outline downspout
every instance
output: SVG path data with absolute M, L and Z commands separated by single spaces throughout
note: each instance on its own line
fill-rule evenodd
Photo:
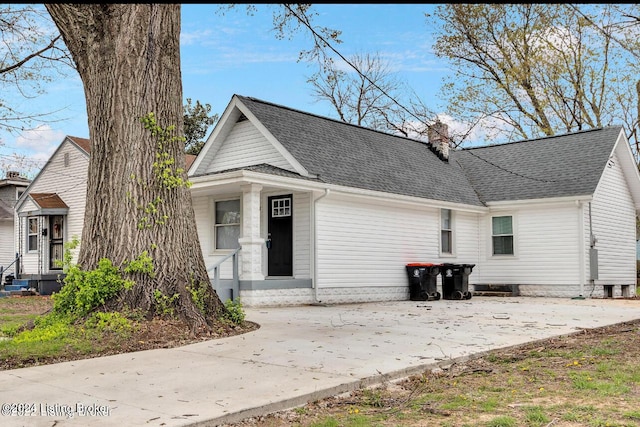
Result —
M 595 259 L 597 268 L 597 258 L 592 257 L 592 253 L 594 249 L 597 242 L 597 237 L 593 234 L 591 202 L 589 202 L 589 208 L 588 212 L 589 216 L 589 249 L 590 247 L 589 255 L 590 269 L 589 278 L 591 287 L 591 291 L 590 296 L 592 295 L 595 288 L 595 279 L 598 279 L 597 273 L 593 273 L 598 270 L 592 264 Z
M 318 262 L 318 254 L 317 231 L 317 218 L 316 214 L 317 206 L 317 202 L 323 198 L 329 195 L 330 191 L 329 189 L 325 189 L 325 193 L 315 199 L 314 200 L 312 217 L 313 225 L 313 279 L 312 283 L 314 304 L 321 304 L 321 301 L 318 300 L 317 292 L 318 292 L 317 288 L 318 274 L 317 268 Z
M 584 221 L 583 204 L 580 200 L 576 200 L 576 204 L 578 209 L 578 224 L 579 230 L 578 235 L 579 243 L 578 241 L 579 257 L 579 286 L 580 292 L 578 297 L 572 299 L 584 299 L 584 292 L 585 270 L 585 250 L 584 237 L 585 239 L 584 230 Z

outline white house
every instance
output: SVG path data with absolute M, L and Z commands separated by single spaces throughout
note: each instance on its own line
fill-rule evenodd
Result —
M 462 150 L 450 150 L 444 125 L 433 126 L 428 143 L 368 129 L 251 98 L 234 95 L 196 160 L 188 159 L 192 195 L 200 243 L 214 285 L 222 299 L 240 297 L 246 306 L 405 300 L 410 298 L 406 265 L 415 262 L 474 264 L 468 283 L 474 292 L 499 288 L 521 295 L 575 297 L 621 297 L 636 293 L 635 218 L 640 206 L 640 176 L 622 127 L 615 126 L 538 139 Z M 19 200 L 16 208 L 19 225 L 17 251 L 24 257 L 20 280 L 34 280 L 42 290 L 51 290 L 59 273 L 54 262 L 61 256 L 62 245 L 75 235 L 81 236 L 90 145 L 87 139 L 67 137 Z
M 12 171 L 7 171 L 5 179 L 0 180 L 0 271 L 1 269 L 0 281 L 9 274 L 14 275 L 16 270 L 16 255 L 15 244 L 16 226 L 14 222 L 14 209 L 16 202 L 31 181 L 23 177 L 18 172 Z
M 221 296 L 229 285 L 246 305 L 294 304 L 400 300 L 409 298 L 405 265 L 412 262 L 475 264 L 468 281 L 474 290 L 502 287 L 522 295 L 579 297 L 626 296 L 635 293 L 635 218 L 640 205 L 640 177 L 622 127 L 616 126 L 539 139 L 485 147 L 450 151 L 440 138 L 427 143 L 367 129 L 247 97 L 234 96 L 189 172 L 201 246 L 208 266 L 220 270 L 220 278 L 230 278 L 229 260 L 215 268 L 220 261 L 239 250 L 239 281 L 218 281 Z

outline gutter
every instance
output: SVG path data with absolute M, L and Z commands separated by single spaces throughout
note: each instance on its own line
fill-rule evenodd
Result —
M 314 305 L 317 304 L 322 304 L 318 299 L 317 293 L 318 289 L 317 283 L 318 279 L 317 264 L 318 266 L 318 255 L 317 232 L 317 219 L 316 215 L 317 205 L 318 201 L 329 195 L 331 189 L 325 188 L 325 193 L 314 199 L 313 204 L 312 216 L 313 228 L 313 237 L 312 235 L 313 243 L 313 277 L 312 284 Z

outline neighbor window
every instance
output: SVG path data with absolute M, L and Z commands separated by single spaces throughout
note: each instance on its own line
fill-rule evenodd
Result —
M 495 255 L 514 255 L 513 234 L 513 223 L 512 216 L 500 216 L 492 218 L 492 231 L 493 253 Z
M 215 201 L 215 249 L 234 249 L 239 248 L 238 238 L 240 237 L 240 199 L 234 199 L 236 200 Z
M 449 209 L 441 209 L 441 253 L 446 254 L 453 254 L 453 243 L 452 220 L 452 211 Z
M 38 218 L 34 217 L 30 217 L 27 224 L 28 228 L 27 233 L 28 236 L 27 241 L 27 251 L 37 251 L 38 247 Z

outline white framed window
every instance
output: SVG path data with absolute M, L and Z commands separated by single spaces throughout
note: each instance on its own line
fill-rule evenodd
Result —
M 214 249 L 218 250 L 223 249 L 235 249 L 240 247 L 238 241 L 240 234 L 241 213 L 240 208 L 240 199 L 233 199 L 231 200 L 220 200 L 214 202 L 215 217 L 214 224 Z
M 31 252 L 32 251 L 37 251 L 38 247 L 38 217 L 27 217 L 27 251 Z
M 441 217 L 441 233 L 440 250 L 441 254 L 446 254 L 450 255 L 453 254 L 453 213 L 451 209 L 440 209 Z
M 283 217 L 287 217 L 291 216 L 291 197 L 285 197 L 287 198 L 272 199 L 272 207 L 271 205 L 272 213 L 272 218 Z
M 514 255 L 514 237 L 513 216 L 494 216 L 492 219 L 492 255 Z

